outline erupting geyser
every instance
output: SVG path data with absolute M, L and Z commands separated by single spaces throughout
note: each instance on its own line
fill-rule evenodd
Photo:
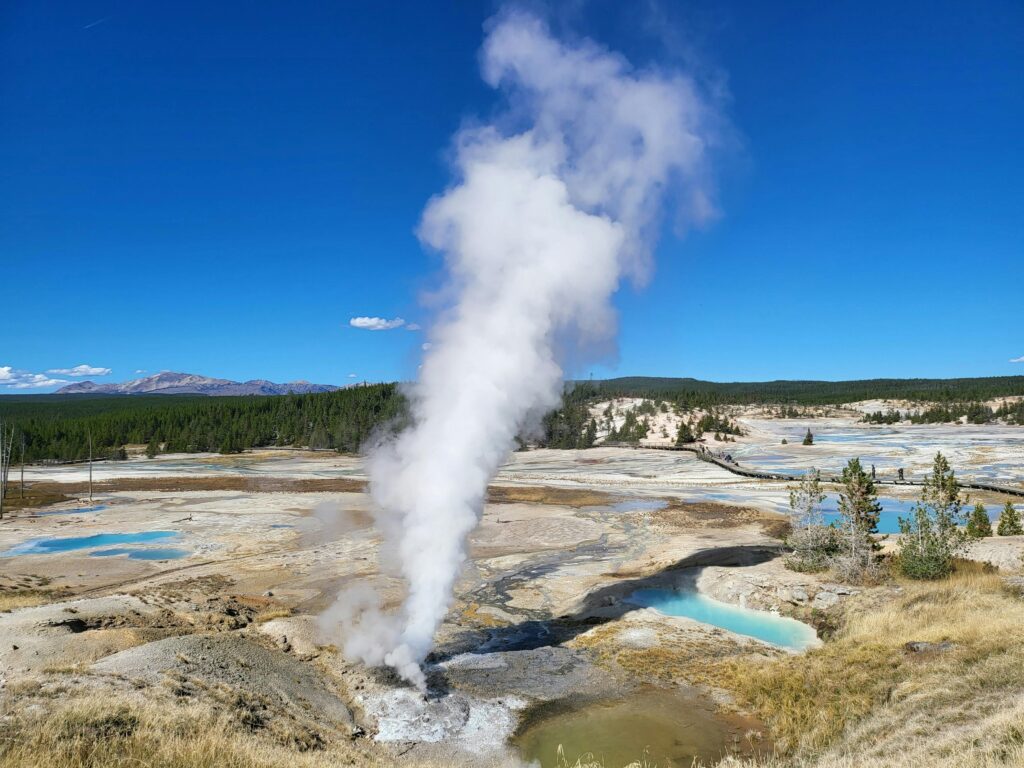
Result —
M 623 58 L 587 41 L 571 45 L 554 39 L 545 25 L 532 16 L 508 12 L 493 22 L 482 51 L 483 78 L 506 97 L 508 108 L 496 123 L 461 130 L 455 138 L 455 185 L 427 205 L 420 228 L 421 240 L 444 254 L 454 303 L 432 330 L 419 381 L 409 390 L 414 423 L 394 440 L 376 447 L 369 457 L 372 496 L 379 507 L 377 524 L 383 537 L 382 566 L 405 579 L 408 592 L 399 612 L 384 614 L 370 589 L 349 590 L 323 618 L 326 624 L 343 632 L 346 654 L 372 665 L 387 664 L 422 689 L 426 685 L 420 666 L 453 599 L 453 585 L 466 556 L 466 539 L 479 520 L 489 480 L 514 446 L 514 438 L 560 402 L 563 376 L 557 353 L 569 343 L 590 346 L 612 338 L 616 319 L 609 301 L 622 276 L 642 277 L 662 195 L 673 185 L 691 222 L 711 215 L 706 154 L 716 135 L 717 113 L 691 79 L 676 73 L 633 70 Z

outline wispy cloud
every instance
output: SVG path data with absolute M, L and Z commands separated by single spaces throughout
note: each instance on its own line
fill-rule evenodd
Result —
M 147 372 L 145 369 L 136 369 L 135 372 L 135 374 L 143 374 Z
M 416 323 L 408 323 L 405 327 L 407 331 L 417 331 L 421 330 L 421 326 Z
M 0 366 L 0 389 L 24 389 L 43 388 L 67 384 L 66 380 L 52 378 L 44 374 L 28 372 L 14 369 L 10 366 Z
M 51 369 L 46 372 L 50 374 L 63 375 L 75 377 L 96 376 L 108 376 L 111 372 L 111 368 L 91 366 L 85 364 L 81 364 L 70 368 L 65 368 Z
M 1024 356 L 1014 358 L 1009 361 L 1011 363 L 1024 363 Z
M 95 27 L 105 22 L 111 18 L 111 16 L 107 16 L 99 19 L 83 26 L 82 29 L 85 30 Z
M 405 325 L 405 320 L 399 317 L 388 319 L 377 317 L 370 317 L 363 316 L 350 318 L 349 326 L 356 328 L 373 331 L 391 330 Z

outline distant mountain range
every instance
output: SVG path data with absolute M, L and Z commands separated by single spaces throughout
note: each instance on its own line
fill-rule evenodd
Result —
M 90 381 L 77 382 L 58 389 L 56 394 L 191 394 L 215 396 L 302 394 L 332 391 L 340 388 L 333 385 L 314 384 L 304 381 L 298 381 L 281 384 L 259 379 L 240 382 L 185 373 L 163 372 L 158 374 L 122 383 L 108 383 L 100 384 Z

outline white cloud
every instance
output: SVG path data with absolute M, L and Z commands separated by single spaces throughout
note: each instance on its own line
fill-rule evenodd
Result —
M 66 384 L 66 380 L 51 378 L 43 374 L 32 373 L 14 369 L 10 366 L 0 366 L 0 388 L 11 389 L 27 389 L 51 387 Z
M 388 319 L 377 317 L 370 317 L 362 316 L 351 318 L 349 322 L 350 326 L 361 329 L 375 331 L 389 330 L 401 327 L 405 325 L 405 320 L 399 317 Z
M 416 323 L 410 323 L 405 326 L 407 331 L 419 331 L 422 327 Z
M 136 369 L 135 372 L 135 374 L 143 374 L 147 372 L 145 369 Z
M 76 377 L 95 376 L 106 376 L 111 373 L 111 369 L 104 367 L 97 367 L 84 364 L 80 364 L 72 368 L 54 369 L 47 370 L 47 373 Z
M 1010 360 L 1009 362 L 1012 363 L 1024 363 L 1024 356 L 1020 356 L 1022 357 L 1015 358 Z
M 356 378 L 357 376 L 358 375 L 354 373 L 350 373 L 349 375 L 348 373 L 348 378 Z

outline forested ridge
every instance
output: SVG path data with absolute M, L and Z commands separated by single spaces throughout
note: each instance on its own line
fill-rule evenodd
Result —
M 791 403 L 810 405 L 833 405 L 875 399 L 901 399 L 945 403 L 982 401 L 998 397 L 1024 395 L 1024 376 L 944 379 L 879 379 L 840 381 L 824 381 L 710 382 L 687 378 L 627 377 L 586 383 L 597 388 L 604 397 L 624 396 L 657 398 L 698 407 L 718 404 Z
M 25 460 L 31 462 L 46 460 L 73 461 L 88 458 L 90 434 L 95 458 L 119 458 L 123 445 L 148 444 L 150 452 L 236 452 L 249 448 L 267 446 L 302 446 L 355 452 L 379 424 L 391 423 L 398 427 L 405 413 L 405 402 L 396 384 L 379 384 L 316 394 L 273 396 L 218 397 L 162 395 L 102 396 L 41 396 L 0 398 L 0 418 L 18 432 L 16 455 L 20 461 L 20 435 L 25 437 Z
M 236 452 L 254 447 L 297 446 L 356 452 L 379 425 L 399 428 L 407 419 L 407 404 L 397 384 L 377 384 L 315 394 L 272 396 L 211 397 L 190 395 L 37 395 L 0 397 L 0 419 L 17 431 L 15 457 L 20 461 L 21 437 L 25 437 L 25 461 L 75 461 L 87 458 L 91 434 L 94 458 L 123 458 L 125 445 L 148 445 L 147 452 Z M 994 410 L 979 402 L 1001 396 L 1024 395 L 1024 376 L 963 379 L 884 379 L 837 382 L 794 381 L 717 383 L 690 379 L 635 377 L 567 384 L 563 406 L 544 417 L 541 445 L 584 448 L 594 444 L 595 426 L 588 405 L 615 397 L 645 397 L 685 412 L 697 408 L 710 410 L 719 405 L 759 403 L 778 404 L 828 405 L 870 399 L 908 399 L 939 404 L 913 414 L 914 421 L 948 421 L 963 415 L 980 423 L 996 418 L 1024 425 L 1024 403 L 1013 403 Z M 624 424 L 614 439 L 635 442 L 640 422 L 634 417 L 637 425 Z M 866 420 L 887 420 L 899 414 L 870 414 Z

